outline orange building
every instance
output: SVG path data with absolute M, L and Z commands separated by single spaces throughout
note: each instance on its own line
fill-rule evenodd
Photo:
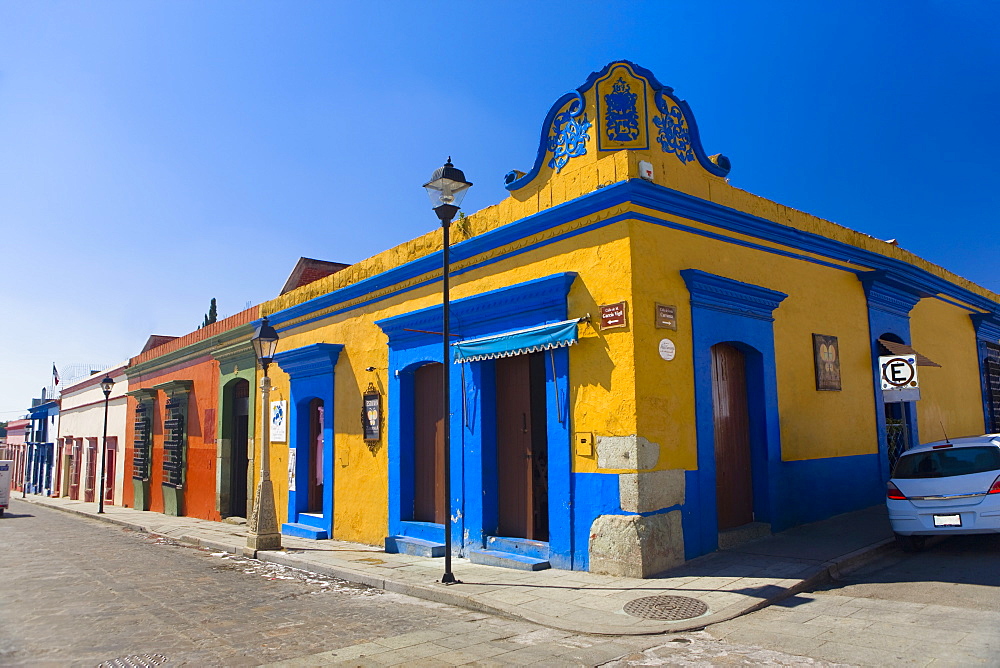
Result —
M 124 505 L 144 510 L 216 520 L 229 516 L 246 517 L 252 482 L 253 445 L 247 425 L 252 424 L 253 403 L 249 398 L 257 369 L 249 341 L 253 322 L 259 315 L 255 306 L 181 337 L 151 337 L 144 351 L 131 359 L 126 372 L 129 380 Z

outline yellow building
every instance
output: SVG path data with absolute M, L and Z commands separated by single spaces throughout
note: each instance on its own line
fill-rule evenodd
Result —
M 645 577 L 731 542 L 882 502 L 885 482 L 897 453 L 920 440 L 1000 429 L 1000 383 L 989 371 L 1000 357 L 1000 305 L 998 296 L 885 242 L 740 191 L 728 184 L 729 159 L 704 153 L 691 109 L 648 71 L 629 62 L 616 62 L 591 75 L 582 86 L 558 99 L 546 117 L 533 167 L 507 176 L 508 198 L 451 225 L 451 359 L 442 360 L 442 234 L 436 230 L 260 306 L 282 336 L 272 372 L 274 406 L 288 416 L 271 449 L 276 496 L 284 533 L 386 545 L 386 549 L 440 555 L 447 525 L 455 552 L 477 561 L 533 569 L 550 566 Z M 450 471 L 443 471 L 441 362 L 450 364 Z M 451 483 L 450 513 L 445 507 L 442 486 L 446 473 Z

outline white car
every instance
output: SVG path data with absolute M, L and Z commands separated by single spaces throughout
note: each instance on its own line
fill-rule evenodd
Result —
M 890 521 L 898 542 L 905 551 L 921 550 L 927 537 L 936 535 L 1000 533 L 1000 434 L 988 434 L 983 436 L 959 438 L 920 445 L 902 454 L 897 462 L 887 486 L 887 504 Z

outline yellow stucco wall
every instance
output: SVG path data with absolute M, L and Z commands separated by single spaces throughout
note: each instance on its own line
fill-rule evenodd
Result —
M 983 434 L 985 426 L 980 373 L 974 328 L 967 309 L 933 298 L 923 298 L 910 313 L 910 330 L 912 347 L 942 367 L 918 367 L 921 399 L 917 404 L 918 431 L 921 442 L 943 439 L 945 434 L 949 437 Z
M 865 295 L 854 273 L 809 261 L 814 259 L 856 271 L 867 267 L 630 205 L 620 205 L 509 245 L 456 264 L 453 270 L 475 267 L 453 278 L 453 300 L 565 271 L 579 273 L 567 300 L 570 318 L 591 313 L 596 323 L 579 325 L 580 342 L 569 350 L 572 431 L 604 436 L 641 436 L 660 446 L 656 469 L 696 468 L 691 317 L 686 287 L 678 271 L 693 268 L 789 294 L 776 311 L 774 329 L 783 459 L 790 460 L 873 453 L 877 450 L 872 370 Z M 440 304 L 440 285 L 435 271 L 356 299 L 380 301 L 283 332 L 279 352 L 321 342 L 344 344 L 335 378 L 335 538 L 379 544 L 387 531 L 387 465 L 384 427 L 382 445 L 373 455 L 362 440 L 359 417 L 362 393 L 370 381 L 387 394 L 387 339 L 374 321 Z M 454 244 L 638 175 L 640 159 L 653 164 L 655 183 L 787 226 L 909 263 L 972 292 L 997 301 L 1000 297 L 890 244 L 731 187 L 725 178 L 708 173 L 697 161 L 683 162 L 655 145 L 652 126 L 646 118 L 648 149 L 597 150 L 595 125 L 585 155 L 571 159 L 560 172 L 543 165 L 536 178 L 499 203 L 455 222 L 451 237 Z M 913 343 L 947 369 L 926 374 L 925 396 L 940 404 L 942 416 L 960 432 L 981 430 L 982 412 L 974 381 L 978 375 L 967 312 L 926 298 L 914 309 Z M 441 230 L 435 230 L 262 305 L 261 314 L 272 314 L 440 250 Z M 843 391 L 822 393 L 815 390 L 812 333 L 839 337 Z M 575 228 L 631 212 L 655 217 L 726 237 L 733 242 L 628 219 L 524 252 L 509 254 Z M 272 448 L 272 468 L 280 520 L 287 517 L 287 444 Z M 630 327 L 601 332 L 596 325 L 599 304 L 628 301 Z M 678 331 L 654 329 L 653 303 L 677 305 Z M 585 94 L 586 113 L 596 124 L 602 83 Z M 658 357 L 657 342 L 668 337 L 677 345 L 677 357 L 669 363 Z M 573 455 L 576 472 L 597 471 L 595 456 Z M 274 370 L 275 398 L 288 398 L 288 378 Z M 920 433 L 934 432 L 924 424 L 939 418 L 920 403 Z M 738 241 L 798 254 L 798 259 L 747 246 Z M 656 107 L 651 87 L 645 87 L 646 107 L 652 114 Z M 963 340 L 961 353 L 948 347 L 957 336 Z M 614 71 L 633 83 L 640 82 L 630 71 Z

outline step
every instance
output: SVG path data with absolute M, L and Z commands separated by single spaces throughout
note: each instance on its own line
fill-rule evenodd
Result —
M 317 540 L 323 540 L 329 538 L 327 530 L 300 523 L 283 523 L 281 529 L 281 533 L 285 535 L 310 539 Z
M 389 536 L 385 538 L 385 552 L 390 553 L 400 553 L 409 555 L 433 558 L 444 557 L 445 553 L 445 548 L 444 544 L 408 536 Z
M 754 540 L 772 535 L 771 526 L 769 523 L 757 522 L 753 522 L 727 530 L 718 532 L 718 543 L 719 549 L 730 549 L 744 544 Z
M 486 539 L 485 549 L 491 551 L 510 553 L 524 556 L 543 561 L 548 559 L 549 555 L 549 543 L 541 541 L 519 538 L 496 536 L 487 536 Z
M 519 554 L 490 550 L 473 550 L 468 551 L 468 557 L 471 562 L 477 564 L 529 571 L 544 570 L 550 568 L 550 563 L 546 560 L 538 559 Z

